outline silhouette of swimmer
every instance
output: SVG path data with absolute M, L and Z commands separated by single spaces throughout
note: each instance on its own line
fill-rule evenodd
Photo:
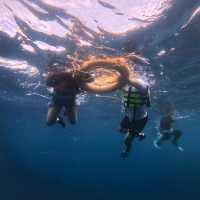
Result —
M 176 146 L 178 150 L 183 151 L 185 150 L 180 146 L 178 145 L 178 141 L 179 141 L 182 135 L 182 131 L 178 130 L 173 128 L 175 121 L 174 115 L 175 109 L 172 103 L 168 102 L 165 102 L 161 104 L 160 109 L 160 113 L 161 115 L 158 129 L 157 136 L 153 143 L 156 148 L 160 149 L 161 144 L 165 141 L 172 139 L 172 144 Z
M 67 116 L 68 120 L 71 124 L 75 124 L 77 120 L 77 113 L 76 98 L 77 94 L 78 94 L 83 91 L 82 88 L 83 83 L 92 81 L 92 78 L 90 74 L 84 72 L 76 71 L 75 71 L 71 68 L 69 68 L 71 64 L 69 62 L 67 67 L 65 62 L 61 62 L 58 60 L 54 60 L 49 63 L 48 68 L 48 72 L 46 82 L 47 86 L 53 88 L 53 90 L 51 94 L 52 96 L 51 102 L 49 103 L 47 117 L 47 125 L 50 126 L 56 123 L 59 123 L 64 129 L 65 125 L 63 118 L 58 114 L 60 113 L 62 108 L 64 107 L 65 111 L 65 116 Z

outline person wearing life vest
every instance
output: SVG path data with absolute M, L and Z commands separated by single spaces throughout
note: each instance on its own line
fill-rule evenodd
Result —
M 120 132 L 125 134 L 125 136 L 124 143 L 125 147 L 121 154 L 122 157 L 127 157 L 131 149 L 133 139 L 137 137 L 140 139 L 138 140 L 142 140 L 146 137 L 145 136 L 142 132 L 148 120 L 147 106 L 148 107 L 150 107 L 150 91 L 149 86 L 140 79 L 133 79 L 135 80 L 131 82 L 131 85 L 126 85 L 122 90 L 123 95 L 122 96 L 122 105 L 123 111 L 125 115 L 121 122 L 120 126 Z

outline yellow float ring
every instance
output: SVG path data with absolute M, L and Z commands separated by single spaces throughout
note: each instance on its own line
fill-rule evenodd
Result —
M 127 59 L 128 58 L 120 57 L 116 57 L 118 58 L 112 57 L 106 57 L 104 58 L 93 58 L 88 61 L 86 61 L 81 65 L 80 70 L 85 72 L 94 73 L 94 81 L 87 83 L 86 81 L 83 86 L 84 90 L 91 92 L 98 93 L 110 92 L 120 88 L 124 86 L 127 83 L 129 83 L 129 79 L 134 73 L 134 71 L 132 65 L 128 64 Z

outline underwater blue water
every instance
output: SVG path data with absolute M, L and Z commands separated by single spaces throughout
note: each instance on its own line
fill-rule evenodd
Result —
M 82 1 L 46 0 L 37 1 L 19 0 L 0 0 L 0 7 L 1 12 L 0 21 L 0 199 L 5 200 L 36 200 L 71 199 L 78 200 L 87 199 L 139 200 L 196 199 L 200 194 L 199 188 L 200 182 L 199 116 L 200 106 L 200 68 L 199 9 L 200 1 L 196 0 L 185 1 L 179 0 L 141 0 L 136 1 L 126 0 L 122 1 L 112 0 L 99 1 L 93 0 Z M 94 52 L 95 46 L 112 48 L 112 51 L 106 49 L 95 51 L 102 54 L 117 55 L 127 52 L 134 52 L 141 55 L 148 60 L 149 64 L 136 63 L 136 68 L 144 79 L 151 84 L 152 106 L 149 111 L 150 118 L 145 130 L 147 137 L 143 142 L 134 141 L 133 150 L 127 160 L 120 157 L 123 138 L 118 132 L 119 123 L 123 115 L 118 101 L 108 98 L 101 98 L 92 94 L 83 94 L 79 99 L 79 116 L 77 125 L 68 125 L 65 130 L 57 125 L 50 127 L 46 127 L 46 115 L 48 100 L 48 94 L 45 84 L 46 65 L 49 59 L 55 55 L 62 56 L 73 53 L 74 44 L 65 35 L 70 30 L 70 24 L 78 24 L 83 30 L 79 35 L 87 53 Z M 164 99 L 168 99 L 176 105 L 176 110 L 178 118 L 176 125 L 184 134 L 180 142 L 186 151 L 180 152 L 169 142 L 164 143 L 161 150 L 155 149 L 153 145 L 156 129 L 156 124 L 159 119 L 157 110 L 159 103 Z M 112 96 L 120 95 L 118 91 L 107 95 Z M 100 36 L 94 34 L 102 32 Z M 105 30 L 100 31 L 98 27 Z

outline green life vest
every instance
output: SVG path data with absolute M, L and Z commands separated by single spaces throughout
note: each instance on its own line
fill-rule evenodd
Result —
M 132 87 L 129 87 L 128 92 L 127 90 L 123 90 L 123 103 L 125 108 L 137 108 L 147 104 L 147 94 L 142 94 L 138 91 L 132 91 Z

